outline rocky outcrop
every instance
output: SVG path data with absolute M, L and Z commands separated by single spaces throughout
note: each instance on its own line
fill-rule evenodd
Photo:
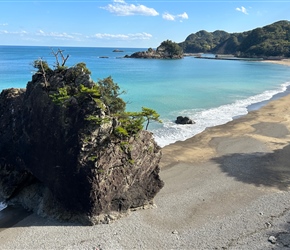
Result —
M 152 59 L 165 59 L 164 55 L 160 53 L 159 53 L 155 50 L 153 49 L 151 50 L 136 52 L 131 55 L 125 55 L 125 58 L 135 58 Z
M 162 42 L 160 46 L 155 50 L 151 48 L 150 48 L 146 51 L 144 51 L 136 52 L 131 55 L 126 55 L 125 58 L 135 58 L 154 59 L 179 59 L 183 58 L 183 52 L 181 48 L 175 43 L 171 41 L 167 40 L 167 41 Z
M 190 124 L 195 124 L 195 122 L 190 119 L 191 118 L 180 116 L 179 115 L 176 119 L 175 123 L 178 124 L 183 124 L 181 125 Z
M 95 85 L 88 74 L 79 69 L 74 68 L 50 71 L 45 74 L 33 74 L 32 81 L 28 82 L 26 89 L 11 89 L 3 90 L 0 97 L 0 199 L 9 204 L 21 203 L 25 207 L 42 215 L 51 216 L 62 219 L 73 219 L 88 224 L 106 222 L 127 213 L 130 209 L 141 207 L 152 204 L 153 198 L 162 187 L 163 183 L 159 177 L 159 163 L 161 156 L 161 149 L 155 142 L 151 133 L 147 131 L 142 131 L 134 135 L 124 138 L 117 137 L 113 132 L 119 121 L 110 116 L 100 101 L 90 94 L 78 93 L 67 98 L 60 95 L 57 97 L 63 101 L 59 104 L 51 97 L 65 88 L 73 90 L 83 86 L 89 90 Z M 98 119 L 87 119 L 94 116 Z

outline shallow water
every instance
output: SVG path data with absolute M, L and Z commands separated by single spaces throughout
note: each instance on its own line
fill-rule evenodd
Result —
M 80 62 L 85 62 L 92 73 L 92 78 L 96 81 L 110 75 L 118 83 L 122 90 L 128 92 L 121 97 L 127 102 L 127 111 L 140 111 L 142 106 L 152 108 L 160 114 L 163 124 L 151 123 L 149 128 L 154 134 L 156 140 L 161 147 L 179 140 L 184 140 L 202 131 L 207 127 L 223 124 L 238 116 L 246 114 L 248 106 L 263 101 L 271 99 L 273 95 L 285 91 L 290 82 L 290 69 L 286 66 L 260 62 L 217 60 L 206 60 L 189 57 L 179 60 L 124 59 L 124 55 L 146 49 L 126 48 L 117 48 L 125 51 L 118 53 L 113 52 L 114 48 L 64 48 L 64 55 L 69 54 L 68 67 Z M 50 65 L 54 65 L 54 58 L 49 47 L 22 47 L 0 46 L 0 89 L 12 87 L 25 87 L 33 72 L 32 61 L 41 58 L 48 61 Z M 178 115 L 187 116 L 196 122 L 194 125 L 176 125 L 174 121 Z

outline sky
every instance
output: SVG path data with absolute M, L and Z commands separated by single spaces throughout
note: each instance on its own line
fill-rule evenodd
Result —
M 99 0 L 82 1 L 54 0 L 47 1 L 43 0 L 26 1 L 22 0 L 16 1 L 12 0 L 6 1 L 0 0 L 0 45 L 60 46 L 90 47 L 137 48 L 157 48 L 161 42 L 168 39 L 178 43 L 185 40 L 187 36 L 200 30 L 212 32 L 216 30 L 223 30 L 231 33 L 247 31 L 255 28 L 264 26 L 280 20 L 290 20 L 290 0 L 275 0 L 271 1 L 253 0 L 249 1 L 187 0 L 174 1 L 150 0 L 109 0 L 105 1 Z

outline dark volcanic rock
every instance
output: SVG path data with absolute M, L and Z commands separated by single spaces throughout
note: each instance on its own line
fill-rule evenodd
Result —
M 64 219 L 77 219 L 85 223 L 91 224 L 106 222 L 108 218 L 118 217 L 130 209 L 145 206 L 152 203 L 153 198 L 163 185 L 159 177 L 159 163 L 161 156 L 161 149 L 155 142 L 150 132 L 144 130 L 125 140 L 115 137 L 113 133 L 117 121 L 106 113 L 103 108 L 89 96 L 85 98 L 70 97 L 62 105 L 58 105 L 52 101 L 51 95 L 60 88 L 66 86 L 78 88 L 80 84 L 90 88 L 95 84 L 91 80 L 89 75 L 84 73 L 76 74 L 75 69 L 71 68 L 63 71 L 53 71 L 46 75 L 47 82 L 41 74 L 35 74 L 26 89 L 11 89 L 3 90 L 0 96 L 0 196 L 6 203 L 21 203 L 27 208 L 42 214 Z M 103 123 L 93 122 L 87 119 L 90 114 L 107 121 Z
M 175 124 L 184 124 L 182 125 L 187 124 L 193 124 L 196 122 L 193 122 L 190 118 L 181 116 L 178 116 L 175 122 L 177 123 Z

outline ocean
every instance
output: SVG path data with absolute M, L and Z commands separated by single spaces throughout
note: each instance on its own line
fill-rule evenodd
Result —
M 153 132 L 156 141 L 162 147 L 180 140 L 184 140 L 202 131 L 207 127 L 223 124 L 239 116 L 247 114 L 249 106 L 270 99 L 276 94 L 285 92 L 290 83 L 290 68 L 286 66 L 254 61 L 207 60 L 188 57 L 178 60 L 131 59 L 123 57 L 137 51 L 147 50 L 143 48 L 97 48 L 61 47 L 65 55 L 70 55 L 66 66 L 72 66 L 79 62 L 85 62 L 92 73 L 92 77 L 94 81 L 110 76 L 126 93 L 121 96 L 127 103 L 127 111 L 139 111 L 143 107 L 151 108 L 159 112 L 162 124 L 152 122 L 149 126 L 149 130 Z M 59 48 L 43 47 L 9 46 L 0 46 L 0 90 L 13 87 L 18 88 L 24 88 L 34 72 L 32 65 L 33 61 L 41 58 L 49 63 L 52 68 L 56 61 L 51 51 Z M 174 121 L 178 115 L 187 116 L 195 121 L 195 125 L 176 125 Z M 118 49 L 123 52 L 113 52 L 114 49 Z

